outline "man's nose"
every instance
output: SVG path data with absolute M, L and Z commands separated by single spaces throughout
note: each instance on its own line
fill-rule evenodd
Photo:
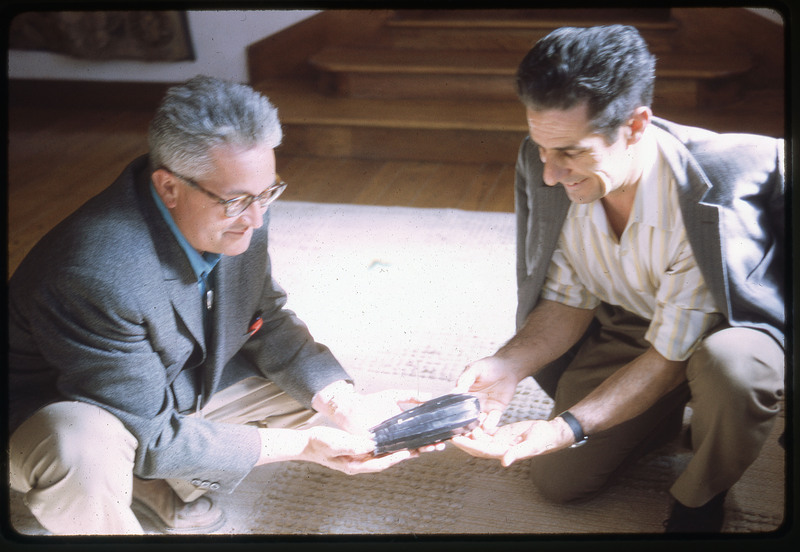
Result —
M 541 153 L 541 159 L 544 164 L 543 179 L 546 185 L 550 186 L 554 186 L 563 181 L 569 175 L 570 170 L 559 163 L 553 155 L 548 157 Z
M 264 219 L 268 206 L 262 207 L 258 201 L 254 201 L 239 215 L 251 228 L 258 229 L 263 225 Z

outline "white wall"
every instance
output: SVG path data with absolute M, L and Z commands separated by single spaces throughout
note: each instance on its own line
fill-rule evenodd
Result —
M 180 82 L 201 73 L 240 82 L 247 81 L 246 46 L 316 14 L 318 10 L 284 10 L 238 11 L 187 11 L 190 32 L 195 51 L 196 60 L 184 62 L 88 61 L 51 53 L 15 50 L 9 50 L 8 68 L 9 78 L 105 81 Z
M 774 23 L 781 25 L 784 25 L 784 21 L 783 18 L 779 12 L 773 9 L 767 8 L 744 8 L 769 20 Z

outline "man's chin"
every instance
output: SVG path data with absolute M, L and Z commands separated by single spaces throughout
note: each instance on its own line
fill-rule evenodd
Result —
M 572 193 L 567 192 L 567 194 L 570 201 L 577 204 L 587 204 L 593 202 L 596 198 L 590 196 L 586 194 L 580 193 L 576 191 Z
M 227 233 L 224 237 L 220 253 L 226 256 L 235 256 L 244 253 L 249 247 L 252 236 L 252 231 L 248 231 L 242 234 L 234 233 Z

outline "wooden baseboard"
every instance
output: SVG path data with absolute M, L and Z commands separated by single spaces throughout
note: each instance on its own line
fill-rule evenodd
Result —
M 8 95 L 9 107 L 34 107 L 43 108 L 55 106 L 62 108 L 93 108 L 140 109 L 154 110 L 163 98 L 167 89 L 175 83 L 149 82 L 87 81 L 30 79 L 13 79 L 8 81 Z

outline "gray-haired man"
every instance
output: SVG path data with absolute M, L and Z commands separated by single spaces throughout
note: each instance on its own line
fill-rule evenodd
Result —
M 286 295 L 272 279 L 267 237 L 268 206 L 287 186 L 277 179 L 274 150 L 282 138 L 277 112 L 267 99 L 246 86 L 201 76 L 170 89 L 152 121 L 149 134 L 149 154 L 133 161 L 114 183 L 45 236 L 18 267 L 9 284 L 10 475 L 12 488 L 25 493 L 25 502 L 44 527 L 55 534 L 135 534 L 143 530 L 131 506 L 150 516 L 167 531 L 209 532 L 221 526 L 225 516 L 204 493 L 208 490 L 232 491 L 257 464 L 304 459 L 348 473 L 379 471 L 417 453 L 404 451 L 374 459 L 372 439 L 358 433 L 399 411 L 400 394 L 390 391 L 364 396 L 357 394 L 348 375 L 327 348 L 315 342 L 302 322 L 284 307 Z M 320 413 L 344 430 L 321 424 Z

